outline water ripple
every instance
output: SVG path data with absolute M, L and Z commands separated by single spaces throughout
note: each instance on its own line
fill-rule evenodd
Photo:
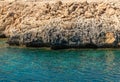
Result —
M 57 50 L 59 51 L 40 49 L 34 49 L 20 48 L 16 48 L 2 47 L 4 48 L 0 48 L 0 82 L 44 82 L 120 82 L 120 54 L 119 56 L 120 51 L 118 50 L 74 50 Z

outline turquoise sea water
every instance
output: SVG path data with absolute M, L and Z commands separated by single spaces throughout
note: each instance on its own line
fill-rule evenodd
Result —
M 0 82 L 120 82 L 120 50 L 94 50 L 90 49 L 84 50 L 56 50 L 58 51 L 53 50 L 43 49 L 39 49 L 11 47 L 4 45 L 4 41 L 0 41 Z

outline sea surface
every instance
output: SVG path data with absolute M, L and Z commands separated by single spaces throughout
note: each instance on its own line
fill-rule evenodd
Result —
M 52 50 L 45 48 L 38 49 L 36 48 L 29 48 L 13 47 L 9 47 L 7 44 L 6 45 L 4 40 L 0 40 L 0 82 L 120 82 L 120 49 L 83 49 L 76 49 L 62 50 Z

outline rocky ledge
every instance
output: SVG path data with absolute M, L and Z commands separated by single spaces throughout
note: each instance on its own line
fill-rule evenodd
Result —
M 42 3 L 24 3 L 13 2 L 9 3 L 3 2 L 0 5 L 0 33 L 2 36 L 4 35 L 9 38 L 8 43 L 8 44 L 13 45 L 17 45 L 19 46 L 24 45 L 27 47 L 50 47 L 53 49 L 74 48 L 106 48 L 110 47 L 111 48 L 120 47 L 120 6 L 119 6 L 114 3 L 101 3 L 91 2 L 89 3 L 85 1 L 86 2 L 69 2 L 65 3 L 65 2 L 58 1 L 55 3 L 46 3 L 42 4 Z

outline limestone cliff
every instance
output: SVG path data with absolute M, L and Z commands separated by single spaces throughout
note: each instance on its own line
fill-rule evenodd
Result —
M 90 47 L 94 48 L 103 47 L 119 47 L 120 43 L 120 8 L 119 4 L 114 3 L 110 3 L 104 2 L 106 3 L 92 2 L 68 2 L 64 2 L 58 1 L 54 3 L 42 3 L 22 2 L 21 3 L 17 2 L 10 2 L 12 3 L 2 2 L 0 4 L 0 34 L 3 35 L 3 33 L 6 37 L 10 38 L 9 39 L 8 43 L 11 45 L 24 45 L 28 47 L 41 47 L 48 46 L 54 49 L 59 48 L 83 48 Z

